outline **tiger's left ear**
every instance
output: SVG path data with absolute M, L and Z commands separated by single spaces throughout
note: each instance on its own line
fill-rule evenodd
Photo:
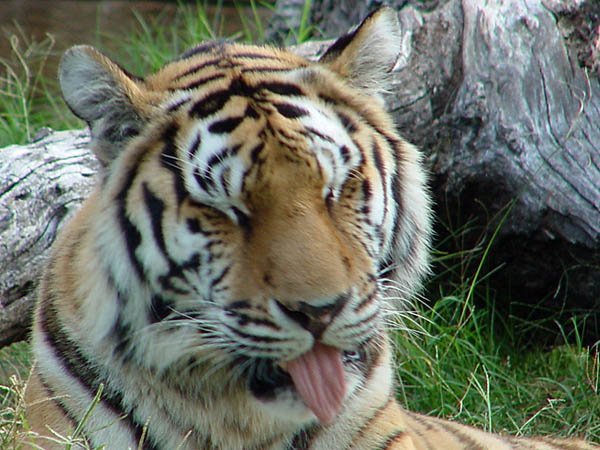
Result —
M 396 11 L 387 7 L 383 7 L 371 12 L 357 28 L 337 40 L 323 55 L 319 61 L 343 77 L 353 86 L 363 90 L 370 94 L 380 94 L 388 90 L 390 74 L 398 58 L 400 43 L 400 28 Z
M 144 88 L 142 82 L 129 74 L 107 57 L 93 47 L 82 45 L 70 48 L 63 56 L 59 68 L 59 81 L 65 101 L 74 114 L 87 122 L 91 132 L 91 148 L 104 166 L 108 166 L 124 149 L 126 141 L 138 134 L 144 125 L 145 117 L 151 108 L 148 92 Z

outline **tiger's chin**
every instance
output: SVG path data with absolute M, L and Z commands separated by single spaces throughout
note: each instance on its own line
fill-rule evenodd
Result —
M 267 396 L 258 397 L 253 391 L 256 399 L 260 402 L 263 409 L 279 421 L 283 421 L 293 423 L 299 426 L 303 426 L 318 421 L 317 417 L 313 412 L 304 402 L 293 384 L 277 387 Z

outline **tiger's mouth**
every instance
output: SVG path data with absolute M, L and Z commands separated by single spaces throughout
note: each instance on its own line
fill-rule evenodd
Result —
M 360 352 L 347 352 L 317 342 L 311 350 L 297 358 L 282 365 L 274 360 L 261 359 L 255 361 L 255 365 L 248 380 L 248 385 L 250 390 L 257 399 L 268 402 L 275 400 L 283 393 L 292 391 L 297 394 L 303 402 L 324 425 L 331 422 L 341 408 L 346 395 L 346 382 L 344 374 L 344 366 L 354 363 L 360 356 Z
M 262 358 L 255 360 L 254 368 L 248 380 L 248 385 L 253 395 L 260 399 L 267 400 L 274 399 L 277 395 L 278 390 L 288 389 L 293 387 L 293 382 L 291 377 L 288 372 L 284 371 L 276 361 Z

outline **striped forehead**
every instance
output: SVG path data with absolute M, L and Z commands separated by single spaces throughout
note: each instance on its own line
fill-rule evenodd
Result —
M 293 133 L 299 151 L 316 159 L 323 182 L 324 193 L 330 191 L 336 194 L 340 189 L 350 170 L 360 164 L 361 155 L 339 117 L 322 101 L 310 94 L 311 87 L 302 82 L 305 69 L 293 68 L 263 80 L 238 74 L 236 78 L 231 78 L 228 84 L 209 82 L 207 86 L 175 92 L 163 106 L 167 112 L 184 113 L 186 126 L 180 130 L 178 141 L 178 158 L 183 161 L 182 168 L 187 190 L 196 200 L 226 209 L 233 206 L 241 210 L 246 210 L 241 200 L 245 176 L 260 154 L 261 158 L 268 158 L 270 152 L 276 152 L 277 148 L 265 146 L 265 129 L 278 130 L 285 134 Z

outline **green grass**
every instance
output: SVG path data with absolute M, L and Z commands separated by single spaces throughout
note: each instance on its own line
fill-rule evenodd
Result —
M 488 282 L 497 268 L 487 268 L 485 263 L 488 252 L 493 252 L 495 230 L 477 230 L 468 222 L 464 227 L 449 226 L 446 231 L 458 250 L 436 255 L 436 274 L 429 283 L 427 292 L 433 307 L 419 302 L 393 335 L 398 347 L 397 370 L 402 381 L 398 393 L 400 399 L 409 409 L 452 419 L 492 431 L 531 435 L 537 434 L 576 435 L 600 442 L 600 363 L 596 347 L 585 347 L 576 331 L 582 318 L 574 317 L 574 332 L 568 332 L 550 319 L 535 322 L 515 318 L 495 306 L 512 300 L 496 298 Z M 44 79 L 41 71 L 56 45 L 51 38 L 37 43 L 16 35 L 12 40 L 14 52 L 13 59 L 0 62 L 4 74 L 0 77 L 0 146 L 30 141 L 38 128 L 46 126 L 59 129 L 81 126 L 57 98 L 55 81 Z M 121 53 L 112 55 L 118 60 L 127 62 L 126 69 L 138 75 L 150 71 L 197 42 L 215 37 L 222 24 L 199 8 L 183 6 L 174 26 L 161 17 L 148 21 L 139 16 L 138 27 L 125 36 L 99 36 L 96 45 L 109 47 L 116 42 L 123 43 Z M 23 383 L 30 365 L 27 344 L 19 343 L 0 351 L 0 448 L 11 448 L 14 430 L 22 424 L 22 399 Z M 251 2 L 251 15 L 243 20 L 241 33 L 233 37 L 249 40 L 262 40 L 265 34 L 256 8 L 263 3 Z M 553 329 L 560 345 L 542 347 L 534 345 L 526 339 L 537 328 Z M 309 35 L 308 8 L 304 9 L 300 27 L 291 38 L 301 42 Z M 480 232 L 481 237 L 474 248 L 467 248 L 464 236 Z
M 600 443 L 600 358 L 598 352 L 599 342 L 591 347 L 584 345 L 581 331 L 587 316 L 573 314 L 566 324 L 563 311 L 544 311 L 537 320 L 511 314 L 511 307 L 518 299 L 499 297 L 492 285 L 494 274 L 503 267 L 488 267 L 488 256 L 493 253 L 496 238 L 504 219 L 511 212 L 512 203 L 499 213 L 496 227 L 491 229 L 488 224 L 479 225 L 479 220 L 462 219 L 451 225 L 439 220 L 442 238 L 437 245 L 446 250 L 434 252 L 434 275 L 427 284 L 427 299 L 415 304 L 415 309 L 399 321 L 398 330 L 394 336 L 397 347 L 397 370 L 400 380 L 399 397 L 409 409 L 462 422 L 491 431 L 522 435 L 578 436 Z M 533 316 L 537 306 L 528 304 Z
M 135 13 L 138 27 L 130 31 L 125 38 L 126 45 L 118 46 L 114 43 L 123 41 L 123 36 L 104 36 L 100 46 L 113 47 L 120 47 L 120 51 L 110 52 L 110 56 L 116 60 L 127 62 L 126 69 L 135 74 L 139 75 L 155 71 L 166 62 L 199 42 L 217 38 L 220 34 L 214 31 L 214 24 L 203 8 L 198 8 L 182 5 L 178 11 L 173 23 L 168 22 L 165 16 L 161 15 L 150 19 L 146 19 L 138 13 Z
M 0 349 L 0 449 L 18 448 L 16 443 L 17 435 L 22 428 L 23 424 L 23 395 L 24 387 L 30 368 L 31 363 L 28 344 L 24 342 L 19 342 L 10 346 Z
M 30 39 L 20 30 L 9 38 L 12 51 L 10 59 L 0 59 L 0 148 L 12 144 L 20 144 L 30 141 L 34 138 L 36 130 L 42 127 L 50 126 L 57 129 L 64 129 L 82 125 L 72 115 L 56 94 L 56 82 L 43 76 L 43 71 L 55 46 L 55 40 L 50 36 L 39 42 Z
M 408 325 L 411 329 L 420 331 L 420 335 L 414 333 L 396 332 L 395 339 L 398 350 L 397 361 L 398 373 L 401 380 L 399 395 L 405 405 L 414 410 L 455 420 L 491 431 L 522 435 L 546 434 L 561 435 L 577 435 L 600 442 L 599 362 L 597 348 L 587 348 L 579 344 L 566 343 L 550 348 L 537 348 L 531 345 L 518 344 L 518 330 L 496 310 L 493 303 L 483 307 L 468 306 L 466 316 L 460 320 L 465 299 L 462 293 L 442 295 L 431 308 L 418 306 L 419 319 L 412 319 Z

